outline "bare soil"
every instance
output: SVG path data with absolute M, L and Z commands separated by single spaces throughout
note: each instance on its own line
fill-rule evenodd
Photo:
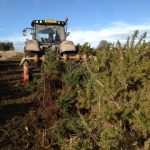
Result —
M 12 149 L 12 142 L 9 141 L 14 138 L 11 135 L 11 133 L 13 133 L 15 129 L 13 130 L 11 129 L 13 125 L 12 123 L 15 121 L 17 125 L 15 125 L 13 126 L 17 128 L 18 125 L 16 120 L 14 119 L 20 120 L 20 124 L 21 122 L 21 118 L 19 119 L 16 118 L 20 117 L 24 117 L 29 110 L 32 106 L 33 105 L 31 102 L 27 102 L 27 93 L 23 92 L 20 87 L 21 87 L 22 83 L 22 68 L 19 66 L 20 60 L 16 61 L 15 59 L 13 60 L 1 60 L 0 63 L 0 136 L 0 149 Z M 8 139 L 8 134 L 11 137 L 9 138 Z M 18 148 L 19 150 L 19 146 L 17 146 Z
M 22 69 L 19 65 L 20 61 L 11 61 L 7 60 L 9 61 L 0 61 L 0 122 L 1 124 L 5 122 L 15 116 L 21 116 L 25 114 L 30 107 L 31 106 L 29 102 L 28 104 L 27 98 L 29 95 L 25 92 L 23 91 L 21 87 L 22 85 Z
M 29 93 L 23 90 L 22 77 L 22 69 L 19 65 L 21 58 L 6 60 L 0 60 L 0 150 L 10 150 L 31 149 L 35 150 L 46 149 L 40 146 L 44 144 L 41 143 L 43 135 L 43 131 L 45 128 L 49 128 L 53 127 L 57 119 L 60 118 L 60 111 L 55 108 L 55 102 L 54 104 L 55 96 L 55 91 L 52 89 L 48 91 L 46 95 L 41 91 L 37 93 Z

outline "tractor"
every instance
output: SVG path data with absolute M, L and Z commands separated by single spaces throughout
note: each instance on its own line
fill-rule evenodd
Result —
M 29 32 L 31 36 L 32 34 L 32 38 L 31 40 L 27 39 L 25 42 L 24 52 L 24 56 L 21 61 L 20 65 L 23 66 L 23 78 L 24 84 L 28 84 L 31 77 L 32 71 L 32 65 L 35 64 L 36 68 L 40 68 L 41 64 L 45 59 L 45 53 L 47 49 L 54 51 L 58 53 L 58 59 L 62 61 L 73 60 L 86 60 L 87 56 L 86 55 L 80 56 L 77 51 L 73 42 L 71 41 L 66 40 L 67 36 L 71 33 L 67 32 L 67 29 L 68 19 L 66 16 L 65 21 L 49 20 L 33 20 L 31 24 L 32 28 L 25 28 L 23 31 L 23 35 L 26 36 Z

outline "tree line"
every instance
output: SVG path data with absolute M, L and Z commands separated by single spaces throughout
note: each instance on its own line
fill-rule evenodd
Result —
M 3 51 L 14 50 L 14 47 L 13 42 L 0 42 L 0 51 Z

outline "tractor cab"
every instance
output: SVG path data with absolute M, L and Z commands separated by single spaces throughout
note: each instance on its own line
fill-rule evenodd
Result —
M 42 43 L 60 43 L 64 41 L 65 39 L 66 41 L 66 35 L 65 28 L 66 22 L 55 21 L 54 19 L 54 21 L 50 20 L 44 20 L 40 22 L 45 22 L 40 24 L 38 22 L 37 24 L 35 20 L 34 22 L 33 20 L 32 25 L 34 28 L 34 33 L 35 33 L 33 38 L 39 42 Z M 53 24 L 51 23 L 54 22 Z
M 28 32 L 32 35 L 32 40 L 27 40 L 25 43 L 25 51 L 31 51 L 29 52 L 36 51 L 40 51 L 44 48 L 49 48 L 54 50 L 59 51 L 59 45 L 64 41 L 66 41 L 66 39 L 69 34 L 69 32 L 67 32 L 67 24 L 68 20 L 67 17 L 65 21 L 49 20 L 33 20 L 31 24 L 32 28 L 25 28 L 23 31 L 23 35 L 26 36 Z

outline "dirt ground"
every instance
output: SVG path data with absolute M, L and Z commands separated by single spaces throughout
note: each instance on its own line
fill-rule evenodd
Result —
M 47 108 L 44 108 L 40 101 L 37 107 L 38 99 L 37 101 L 35 97 L 40 97 L 38 96 L 34 96 L 34 94 L 29 93 L 24 90 L 22 80 L 23 80 L 22 73 L 22 67 L 20 67 L 20 63 L 21 57 L 16 59 L 2 60 L 0 60 L 0 149 L 5 150 L 11 150 L 30 149 L 35 146 L 36 147 L 32 149 L 40 149 L 42 148 L 38 146 L 41 145 L 41 140 L 38 140 L 42 137 L 38 132 L 43 130 L 47 126 L 51 126 L 54 124 L 54 120 L 59 116 L 58 111 L 55 109 L 53 101 L 48 101 L 46 104 Z M 50 95 L 47 95 L 49 100 L 54 98 L 50 98 L 54 94 L 50 93 Z M 26 133 L 26 128 L 30 129 L 30 134 Z M 41 93 L 43 93 L 42 90 Z M 36 92 L 35 95 L 37 94 Z
M 23 141 L 26 134 L 22 133 L 25 130 L 19 130 L 28 123 L 26 123 L 26 119 L 28 119 L 28 117 L 29 111 L 33 110 L 33 103 L 31 100 L 32 95 L 28 93 L 23 89 L 23 85 L 22 80 L 23 80 L 22 73 L 22 67 L 20 67 L 20 63 L 21 57 L 14 57 L 8 60 L 0 60 L 0 149 L 5 150 L 19 149 L 22 148 L 22 141 Z M 22 136 L 23 138 L 23 139 L 18 138 L 18 136 Z M 21 141 L 18 143 L 19 139 Z
M 26 101 L 27 97 L 26 99 L 27 94 L 20 88 L 22 84 L 22 69 L 19 65 L 20 61 L 19 60 L 17 61 L 7 60 L 9 61 L 0 61 L 0 124 L 1 124 L 12 118 L 13 116 L 17 116 L 22 115 L 27 111 L 30 106 L 30 104 Z

